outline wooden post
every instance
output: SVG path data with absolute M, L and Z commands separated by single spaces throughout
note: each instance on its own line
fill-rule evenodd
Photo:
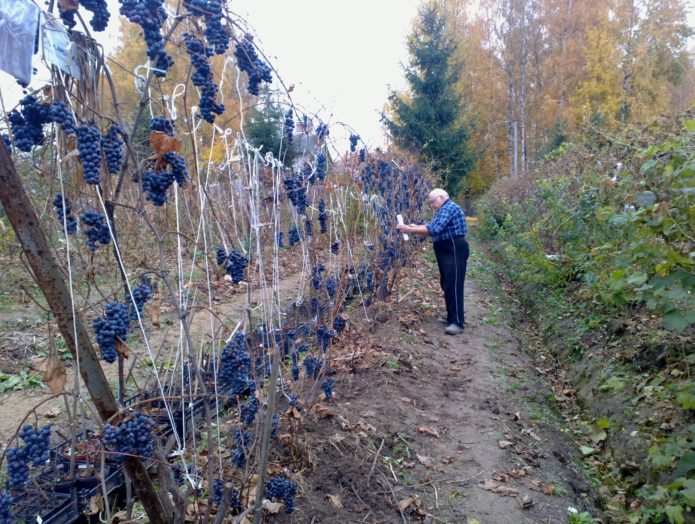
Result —
M 79 360 L 81 376 L 90 394 L 92 400 L 101 418 L 104 422 L 120 411 L 119 407 L 110 388 L 81 317 L 76 315 L 73 321 L 71 297 L 62 273 L 49 246 L 41 225 L 5 145 L 0 143 L 0 200 L 31 267 L 35 278 L 56 318 L 60 330 L 75 361 Z M 140 460 L 135 458 L 126 458 L 123 463 L 150 520 L 154 524 L 164 524 L 173 521 L 167 517 L 146 469 Z

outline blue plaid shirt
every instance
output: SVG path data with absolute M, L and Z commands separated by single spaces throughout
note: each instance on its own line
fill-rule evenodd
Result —
M 461 208 L 449 198 L 443 204 L 436 213 L 435 218 L 426 225 L 429 234 L 432 238 L 433 242 L 437 242 L 450 239 L 461 236 L 465 237 L 467 233 L 467 226 L 465 214 Z

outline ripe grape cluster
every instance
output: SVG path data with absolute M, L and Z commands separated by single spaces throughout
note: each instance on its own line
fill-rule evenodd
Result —
M 224 385 L 228 385 L 230 394 L 236 396 L 242 395 L 246 391 L 249 386 L 249 376 L 251 368 L 251 359 L 246 347 L 246 336 L 242 333 L 237 333 L 226 345 L 221 356 L 220 365 L 219 378 Z
M 334 320 L 333 325 L 333 329 L 338 333 L 340 333 L 345 329 L 346 323 L 345 319 L 340 315 L 338 315 Z
M 12 142 L 8 134 L 4 133 L 3 132 L 2 137 L 4 144 L 9 152 L 13 151 L 12 150 Z
M 306 373 L 307 378 L 312 378 L 316 374 L 317 370 L 317 361 L 313 356 L 308 356 L 303 362 L 305 367 Z
M 25 444 L 24 449 L 28 459 L 30 459 L 33 466 L 38 467 L 45 465 L 49 458 L 51 426 L 47 425 L 36 431 L 32 425 L 27 424 L 22 427 L 18 434 Z
M 366 151 L 363 147 L 359 152 L 359 161 L 362 163 L 366 161 Z
M 218 265 L 224 265 L 225 270 L 235 284 L 237 284 L 243 280 L 244 276 L 244 271 L 248 264 L 248 258 L 234 250 L 227 255 L 223 247 L 217 249 L 217 261 Z
M 104 31 L 107 27 L 110 16 L 107 5 L 106 0 L 80 0 L 80 5 L 93 13 L 90 24 L 94 31 L 99 32 Z
M 167 119 L 162 116 L 158 116 L 151 119 L 150 124 L 150 130 L 155 131 L 163 132 L 170 136 L 174 136 L 174 125 L 172 120 Z
M 302 215 L 306 215 L 306 190 L 304 186 L 302 178 L 300 177 L 285 176 L 283 179 L 283 183 L 289 199 L 290 201 L 296 209 L 298 214 Z
M 328 230 L 327 224 L 328 216 L 325 210 L 325 204 L 323 199 L 320 199 L 318 205 L 319 214 L 318 212 L 318 218 L 320 225 L 320 232 L 323 234 L 327 232 Z
M 325 354 L 327 351 L 331 341 L 336 335 L 336 331 L 332 329 L 328 329 L 325 325 L 320 325 L 317 330 L 317 341 L 323 352 Z
M 321 387 L 324 392 L 327 401 L 331 401 L 333 396 L 333 391 L 334 383 L 332 379 L 327 379 L 327 380 L 323 382 Z
M 246 72 L 248 76 L 248 90 L 251 95 L 258 96 L 261 82 L 272 83 L 272 77 L 271 68 L 262 60 L 258 56 L 253 41 L 253 36 L 246 34 L 237 44 L 234 54 L 236 58 L 239 69 Z
M 276 244 L 278 248 L 280 248 L 284 247 L 283 240 L 283 232 L 279 231 L 281 232 L 276 232 Z
M 272 501 L 273 499 L 283 501 L 285 505 L 285 512 L 289 514 L 295 510 L 295 498 L 297 490 L 296 483 L 290 479 L 282 476 L 277 476 L 270 478 L 266 486 L 266 496 Z
M 71 110 L 67 108 L 66 104 L 62 101 L 53 100 L 50 105 L 51 118 L 54 123 L 57 123 L 66 134 L 74 134 L 76 131 L 74 114 Z
M 186 165 L 185 159 L 181 156 L 174 152 L 166 152 L 163 158 L 168 163 L 171 168 L 171 173 L 176 181 L 178 186 L 180 187 L 184 187 L 189 174 Z
M 108 170 L 110 174 L 115 174 L 119 173 L 123 162 L 123 148 L 125 143 L 122 138 L 123 134 L 123 129 L 119 126 L 113 125 L 108 128 L 106 135 L 103 136 L 101 140 L 102 149 L 106 158 Z
M 227 50 L 229 45 L 230 37 L 223 24 L 224 20 L 222 14 L 222 3 L 218 0 L 208 0 L 205 16 L 205 23 L 206 27 L 204 33 L 207 41 L 214 49 L 215 54 L 224 54 Z
M 154 206 L 161 207 L 167 202 L 167 192 L 173 183 L 175 179 L 173 174 L 167 171 L 147 171 L 143 177 L 143 190 L 147 193 L 146 200 L 152 202 Z
M 300 237 L 298 228 L 295 226 L 293 226 L 289 228 L 288 233 L 288 242 L 290 246 L 291 247 L 300 242 Z
M 0 495 L 0 524 L 14 524 L 16 520 L 12 507 L 16 501 L 12 496 L 5 492 L 1 492 Z
M 63 10 L 61 6 L 61 2 L 58 2 L 58 9 L 60 17 L 64 24 L 68 29 L 72 29 L 76 24 L 75 16 L 76 18 L 77 9 L 67 9 Z
M 322 122 L 320 122 L 316 129 L 316 134 L 320 142 L 322 140 L 327 136 L 328 136 L 329 132 L 328 126 Z
M 53 203 L 60 222 L 61 230 L 66 224 L 67 228 L 66 234 L 71 235 L 75 234 L 77 230 L 77 222 L 72 214 L 69 200 L 66 198 L 63 206 L 63 195 L 60 193 L 56 193 Z
M 233 451 L 232 456 L 232 462 L 235 467 L 242 468 L 246 465 L 246 449 L 250 442 L 250 435 L 248 431 L 244 430 L 236 429 L 234 435 L 234 439 L 237 446 Z
M 11 489 L 22 487 L 29 481 L 29 456 L 25 447 L 11 447 L 6 450 L 7 463 L 8 487 Z
M 50 107 L 46 104 L 40 103 L 34 95 L 27 95 L 20 102 L 21 108 L 21 112 L 16 110 L 11 111 L 8 116 L 14 138 L 15 145 L 20 151 L 29 152 L 36 145 L 40 145 L 43 141 L 45 137 L 43 130 L 43 125 L 52 121 Z
M 332 276 L 328 278 L 327 279 L 325 284 L 328 295 L 332 298 L 335 296 L 337 285 L 337 281 L 335 277 Z
M 359 140 L 360 140 L 360 136 L 355 134 L 350 134 L 349 138 L 350 146 L 350 150 L 353 154 L 356 150 L 356 147 Z
M 98 185 L 100 181 L 101 153 L 101 135 L 98 128 L 92 125 L 81 125 L 76 128 L 77 140 L 77 144 L 83 169 L 83 174 L 85 182 L 89 184 Z
M 104 435 L 102 441 L 105 447 L 118 453 L 146 457 L 150 457 L 153 452 L 153 444 L 152 431 L 157 425 L 155 421 L 150 417 L 138 412 L 134 412 L 124 423 L 116 426 L 109 424 L 104 424 Z
M 286 145 L 289 149 L 293 141 L 293 135 L 295 126 L 293 116 L 293 110 L 289 109 L 286 113 L 284 119 L 284 132 L 286 140 Z
M 225 488 L 225 484 L 224 480 L 220 479 L 215 479 L 213 485 L 213 503 L 218 507 L 221 503 Z
M 311 269 L 312 274 L 312 284 L 314 289 L 316 290 L 320 289 L 322 281 L 322 274 L 326 269 L 324 263 L 320 263 Z
M 211 54 L 212 50 L 208 50 L 202 42 L 189 33 L 184 33 L 184 39 L 186 49 L 191 59 L 191 63 L 196 70 L 191 77 L 193 84 L 200 89 L 200 99 L 199 106 L 203 119 L 210 123 L 214 123 L 216 116 L 224 113 L 224 105 L 216 103 L 215 99 L 219 88 L 214 84 L 212 70 L 207 58 Z
M 307 236 L 312 236 L 313 234 L 313 223 L 312 219 L 308 218 L 305 221 L 305 232 Z
M 332 243 L 330 249 L 333 254 L 338 254 L 340 247 L 340 243 L 336 241 L 337 242 Z
M 88 210 L 80 216 L 80 220 L 84 225 L 88 226 L 84 232 L 87 237 L 87 245 L 92 252 L 96 251 L 99 247 L 99 244 L 106 245 L 112 241 L 108 224 L 104 215 L 95 210 Z
M 291 373 L 292 379 L 296 381 L 299 380 L 298 354 L 297 352 L 292 352 L 291 357 L 292 362 L 291 367 Z
M 109 302 L 104 309 L 104 317 L 93 320 L 93 326 L 96 336 L 96 340 L 101 350 L 102 358 L 109 363 L 113 363 L 117 358 L 117 354 L 115 346 L 117 337 L 124 341 L 127 339 L 127 335 L 130 324 L 130 317 L 127 306 L 119 302 Z
M 144 304 L 151 299 L 153 295 L 150 287 L 145 284 L 140 284 L 132 290 L 132 301 L 126 294 L 126 302 L 128 306 L 129 314 L 130 321 L 136 321 L 138 317 L 142 315 Z M 135 306 L 132 305 L 134 301 Z
M 163 6 L 163 0 L 149 0 L 145 1 L 137 0 L 119 0 L 121 4 L 119 12 L 131 22 L 140 25 L 142 28 L 147 47 L 147 55 L 150 60 L 155 62 L 156 69 L 155 74 L 160 77 L 164 77 L 168 68 L 173 65 L 173 60 L 164 50 L 165 42 L 161 32 L 162 26 L 167 18 L 167 14 Z
M 316 158 L 316 175 L 319 181 L 325 180 L 327 172 L 327 162 L 325 154 L 323 152 L 319 152 Z

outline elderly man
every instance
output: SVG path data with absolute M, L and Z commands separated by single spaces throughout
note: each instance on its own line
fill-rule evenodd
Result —
M 431 191 L 429 195 L 429 202 L 436 212 L 434 219 L 426 225 L 409 224 L 396 226 L 400 232 L 431 236 L 440 274 L 440 283 L 444 293 L 447 312 L 447 319 L 438 319 L 443 323 L 447 324 L 446 334 L 455 335 L 464 331 L 464 297 L 463 293 L 469 250 L 469 246 L 466 237 L 467 229 L 466 218 L 461 208 L 450 199 L 448 194 L 445 190 L 438 188 Z

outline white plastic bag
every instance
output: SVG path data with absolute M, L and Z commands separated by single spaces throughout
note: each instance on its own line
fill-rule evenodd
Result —
M 0 68 L 26 84 L 30 83 L 32 74 L 32 59 L 39 18 L 39 7 L 28 0 L 0 0 Z

